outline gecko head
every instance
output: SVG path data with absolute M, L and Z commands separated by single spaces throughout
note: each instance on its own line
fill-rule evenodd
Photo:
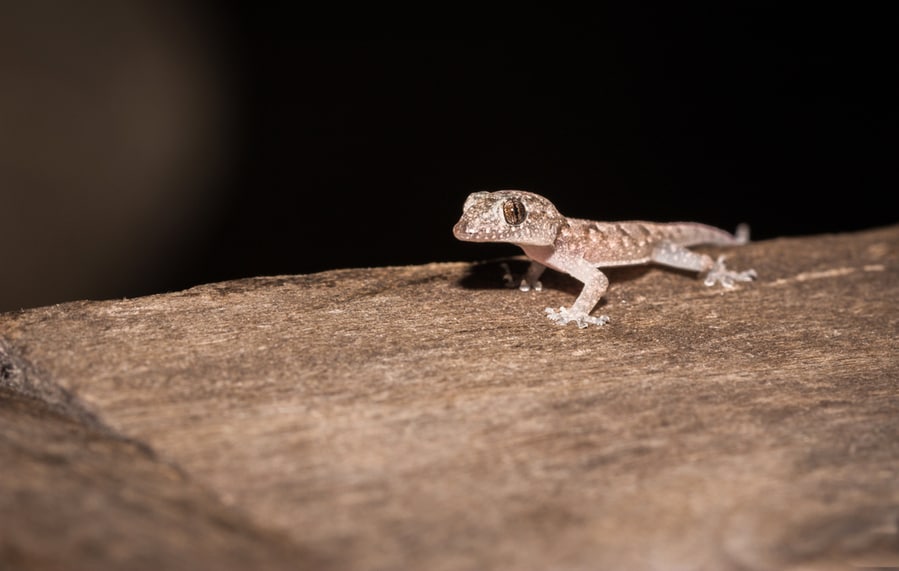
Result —
M 464 203 L 462 216 L 452 230 L 458 240 L 477 242 L 507 242 L 522 245 L 551 245 L 557 236 L 563 218 L 550 201 L 539 195 L 529 192 L 517 190 L 502 190 L 493 192 L 476 192 L 469 195 Z

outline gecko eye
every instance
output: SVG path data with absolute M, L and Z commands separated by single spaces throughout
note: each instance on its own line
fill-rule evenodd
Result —
M 505 220 L 509 225 L 519 225 L 523 223 L 527 216 L 527 211 L 521 200 L 517 198 L 512 198 L 505 201 L 502 207 Z

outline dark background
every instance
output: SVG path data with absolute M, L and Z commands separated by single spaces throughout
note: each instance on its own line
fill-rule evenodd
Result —
M 78 163 L 86 197 L 57 203 L 44 195 L 74 194 L 64 176 L 46 178 L 54 168 L 12 169 L 1 190 L 8 197 L 38 196 L 42 206 L 3 212 L 3 218 L 23 216 L 13 237 L 6 231 L 4 247 L 23 251 L 19 268 L 41 258 L 40 271 L 8 269 L 5 280 L 20 284 L 0 296 L 0 310 L 78 299 L 141 295 L 245 276 L 306 273 L 329 269 L 479 259 L 518 252 L 513 246 L 464 244 L 450 234 L 468 192 L 518 187 L 546 195 L 566 215 L 598 219 L 696 220 L 731 229 L 743 221 L 750 223 L 754 239 L 856 230 L 896 223 L 896 52 L 879 14 L 835 14 L 824 22 L 775 14 L 636 9 L 607 14 L 571 37 L 528 36 L 492 41 L 309 41 L 298 31 L 294 13 L 257 3 L 240 6 L 172 4 L 130 15 L 109 16 L 108 28 L 146 31 L 104 35 L 70 28 L 69 52 L 93 38 L 84 69 L 96 69 L 96 53 L 119 53 L 97 77 L 86 101 L 94 101 L 106 77 L 117 77 L 107 103 L 121 106 L 123 88 L 147 76 L 135 97 L 157 92 L 166 81 L 133 70 L 180 69 L 159 101 L 190 101 L 190 105 L 171 104 L 151 120 L 152 102 L 134 111 L 155 147 L 160 159 L 142 164 L 132 179 L 149 182 L 134 196 L 163 196 L 157 204 L 136 209 L 131 221 L 107 233 L 105 223 L 119 216 L 94 189 L 90 161 Z M 42 51 L 34 67 L 24 55 L 16 79 L 30 102 L 47 87 L 34 79 L 57 73 L 46 66 L 56 55 Z M 101 149 L 122 149 L 130 133 L 119 120 L 111 138 L 102 128 L 80 129 L 71 146 L 101 141 Z M 108 176 L 98 183 L 117 197 L 132 178 Z M 48 122 L 33 148 L 57 137 L 60 122 Z M 61 246 L 83 235 L 87 227 L 93 237 L 75 252 Z M 117 161 L 105 150 L 92 155 L 104 170 Z M 29 14 L 31 27 L 46 30 L 46 14 Z M 122 245 L 107 261 L 99 250 L 110 243 Z M 23 104 L 7 101 L 7 118 L 19 113 Z M 8 139 L 7 146 L 26 156 L 29 147 Z M 52 217 L 79 222 L 64 232 Z M 33 132 L 28 119 L 19 124 L 19 133 Z M 80 74 L 73 73 L 69 93 L 76 92 Z M 96 125 L 111 115 L 98 106 Z M 119 151 L 123 165 L 136 153 Z

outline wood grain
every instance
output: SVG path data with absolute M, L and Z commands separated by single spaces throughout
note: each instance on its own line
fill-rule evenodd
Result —
M 757 269 L 760 279 L 731 290 L 705 287 L 692 275 L 652 267 L 610 270 L 611 288 L 599 309 L 613 320 L 605 327 L 558 327 L 544 317 L 544 306 L 570 305 L 581 286 L 563 275 L 546 275 L 543 293 L 503 289 L 499 261 L 340 270 L 311 275 L 263 277 L 200 286 L 184 291 L 134 299 L 78 302 L 0 315 L 0 569 L 198 568 L 506 570 L 679 569 L 844 569 L 848 565 L 899 565 L 899 225 L 855 233 L 762 241 L 728 251 L 729 267 Z

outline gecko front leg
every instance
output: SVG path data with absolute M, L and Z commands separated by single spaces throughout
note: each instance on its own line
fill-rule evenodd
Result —
M 516 282 L 515 278 L 508 263 L 502 262 L 500 266 L 504 272 L 502 278 L 506 288 L 517 288 L 523 292 L 527 292 L 532 289 L 538 292 L 542 291 L 542 284 L 539 279 L 547 267 L 537 261 L 531 261 L 530 265 L 520 281 Z
M 605 315 L 594 317 L 589 315 L 590 311 L 596 306 L 608 287 L 609 281 L 603 272 L 587 264 L 579 264 L 574 268 L 565 268 L 566 272 L 584 283 L 584 287 L 573 305 L 569 308 L 561 307 L 557 310 L 553 308 L 546 308 L 547 317 L 561 326 L 573 321 L 580 328 L 585 328 L 590 324 L 601 326 L 609 322 L 610 318 Z
M 539 280 L 547 267 L 542 264 L 532 260 L 519 286 L 519 289 L 524 292 L 530 291 L 532 289 L 535 291 L 542 291 L 542 284 Z

